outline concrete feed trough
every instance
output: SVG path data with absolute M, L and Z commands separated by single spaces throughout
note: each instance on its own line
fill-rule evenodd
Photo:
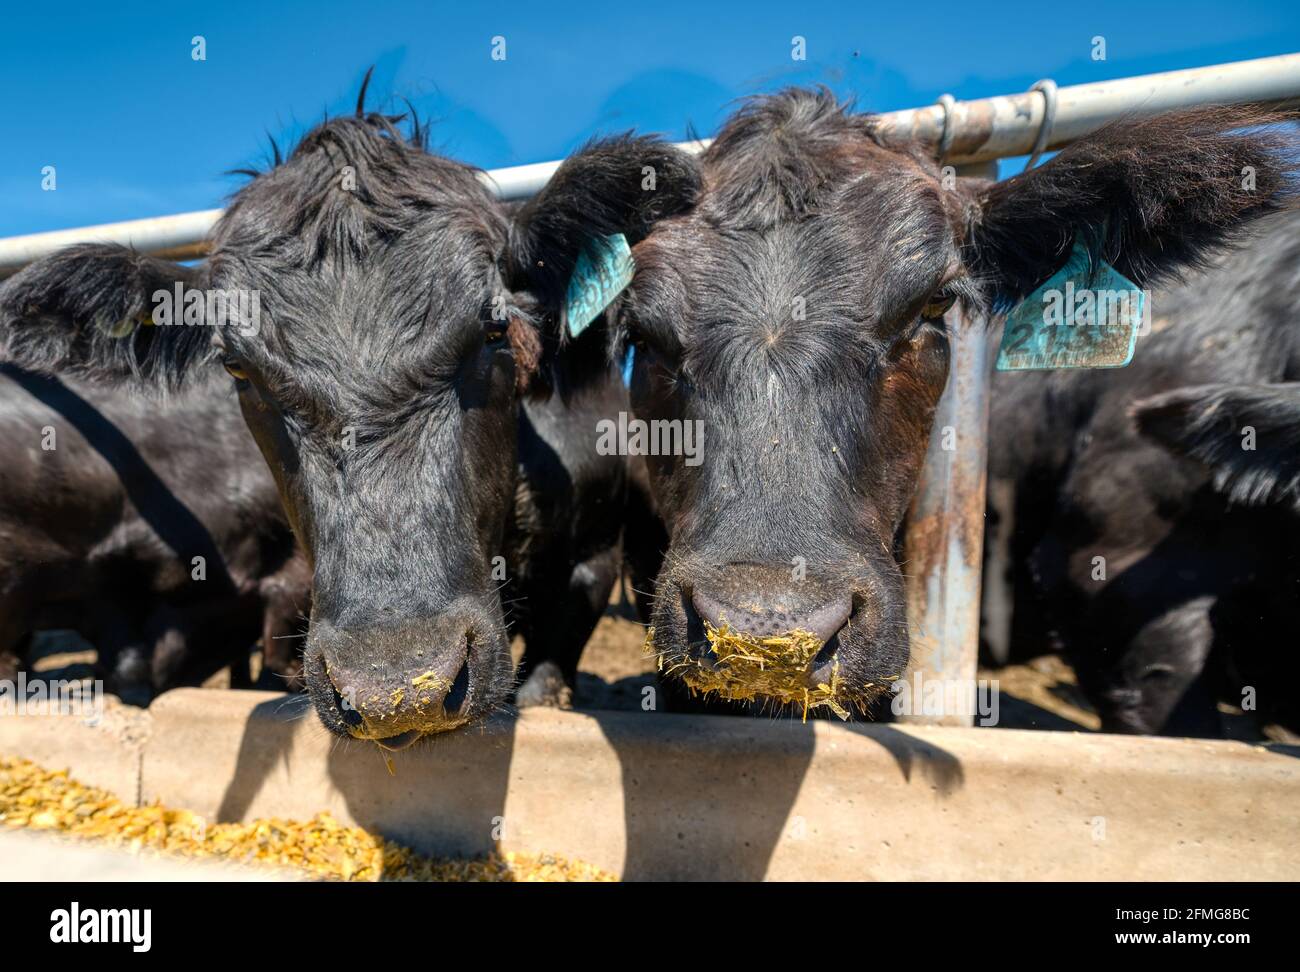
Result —
M 158 800 L 220 822 L 274 816 L 304 819 L 323 810 L 429 854 L 465 857 L 493 850 L 553 853 L 578 858 L 631 879 L 1300 879 L 1300 750 L 1281 746 L 1056 732 L 808 722 L 641 713 L 529 711 L 481 729 L 449 734 L 394 757 L 392 774 L 376 746 L 340 741 L 324 732 L 300 698 L 275 694 L 182 689 L 161 696 L 147 713 L 131 713 L 127 732 L 115 707 L 97 728 L 65 716 L 0 719 L 0 753 L 25 756 L 142 803 Z

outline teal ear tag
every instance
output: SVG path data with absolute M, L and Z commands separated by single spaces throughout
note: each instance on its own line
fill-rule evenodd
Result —
M 631 282 L 634 271 L 634 263 L 628 242 L 623 234 L 614 234 L 596 241 L 579 256 L 567 289 L 565 304 L 565 312 L 569 336 L 576 338 L 598 317 Z
M 1008 313 L 996 365 L 998 371 L 1124 367 L 1132 360 L 1145 308 L 1145 293 L 1106 262 L 1098 262 L 1091 274 L 1086 250 L 1077 242 L 1065 266 Z

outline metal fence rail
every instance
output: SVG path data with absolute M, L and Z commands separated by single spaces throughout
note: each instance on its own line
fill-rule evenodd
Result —
M 1213 103 L 1259 103 L 1276 105 L 1300 99 L 1300 53 L 1060 88 L 1047 149 L 1060 148 L 1121 115 L 1148 116 L 1176 108 Z M 178 259 L 200 257 L 205 251 L 205 240 L 222 210 L 207 210 L 0 239 L 0 279 L 28 263 L 68 245 L 81 242 L 116 242 L 146 252 Z M 1028 154 L 1044 120 L 1044 98 L 1035 91 L 955 103 L 952 107 L 952 141 L 946 160 L 957 165 Z M 503 200 L 523 198 L 536 194 L 558 167 L 559 160 L 488 170 L 482 174 L 486 183 Z M 937 147 L 944 128 L 945 108 L 938 104 L 879 115 L 884 132 L 896 138 L 913 138 Z M 701 152 L 708 141 L 681 143 L 683 150 Z
M 936 416 L 935 428 L 952 425 L 963 448 L 953 453 L 931 448 L 910 514 L 911 528 L 907 541 L 909 609 L 914 665 L 927 678 L 959 680 L 973 687 L 978 643 L 989 379 L 992 356 L 986 353 L 984 329 L 965 319 L 953 320 L 953 349 L 949 383 Z M 1145 117 L 1177 108 L 1209 104 L 1252 103 L 1275 106 L 1300 104 L 1300 53 L 1060 88 L 1043 149 L 1058 149 L 1121 116 Z M 965 168 L 980 162 L 979 174 L 994 174 L 993 159 L 1030 153 L 1044 127 L 1046 96 L 1037 91 L 893 112 L 878 116 L 885 136 L 939 146 L 948 125 L 946 161 Z M 0 279 L 28 263 L 68 245 L 81 242 L 115 242 L 174 259 L 199 258 L 206 251 L 206 238 L 223 211 L 216 209 L 0 239 Z M 560 163 L 552 161 L 486 171 L 482 178 L 501 199 L 527 198 L 545 185 Z M 911 720 L 970 724 L 968 718 L 912 716 Z M 701 152 L 708 142 L 683 143 L 686 151 Z

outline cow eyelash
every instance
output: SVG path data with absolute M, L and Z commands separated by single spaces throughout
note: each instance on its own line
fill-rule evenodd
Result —
M 242 363 L 238 358 L 231 356 L 224 356 L 221 362 L 226 371 L 238 382 L 244 382 L 248 381 L 248 374 Z
M 929 322 L 939 322 L 956 302 L 956 295 L 942 290 L 932 295 L 922 309 L 920 316 L 922 320 Z
M 665 332 L 652 326 L 646 326 L 641 320 L 624 307 L 619 312 L 617 327 L 622 332 L 626 344 L 667 357 L 673 356 L 665 353 L 669 346 L 669 342 L 665 340 Z

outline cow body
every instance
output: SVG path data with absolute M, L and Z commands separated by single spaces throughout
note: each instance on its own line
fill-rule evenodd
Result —
M 523 402 L 518 417 L 519 462 L 514 506 L 504 541 L 505 563 L 513 568 L 504 592 L 509 629 L 523 636 L 525 648 L 516 700 L 521 705 L 567 705 L 570 701 L 581 651 L 604 610 L 622 566 L 620 542 L 627 485 L 625 462 L 617 455 L 602 456 L 595 451 L 597 422 L 626 406 L 626 392 L 616 374 L 610 371 L 589 385 L 563 396 L 557 391 Z
M 1292 380 L 1300 374 L 1300 341 L 1291 310 L 1300 295 L 1300 216 L 1290 213 L 1269 218 L 1255 238 L 1185 284 L 1154 293 L 1150 333 L 1140 338 L 1133 364 L 1118 370 L 999 373 L 994 380 L 990 421 L 989 496 L 997 498 L 996 529 L 1011 531 L 1016 611 L 1014 649 L 1022 655 L 1056 646 L 1066 653 L 1108 730 L 1216 734 L 1219 728 L 1214 706 L 1232 662 L 1288 650 L 1295 640 L 1289 630 L 1300 613 L 1300 590 L 1296 586 L 1300 552 L 1283 538 L 1294 535 L 1284 503 L 1250 503 L 1217 487 L 1208 465 L 1175 453 L 1136 425 L 1131 412 L 1183 387 L 1217 383 L 1248 387 Z M 1238 428 L 1221 408 L 1214 424 L 1219 452 L 1249 462 L 1270 454 L 1294 461 L 1295 433 L 1268 427 L 1271 407 L 1240 412 Z M 1243 438 L 1257 425 L 1258 444 Z
M 111 689 L 135 702 L 231 661 L 246 672 L 249 646 L 263 638 L 268 668 L 289 679 L 297 673 L 292 639 L 307 607 L 308 578 L 279 505 L 275 487 L 245 429 L 236 402 L 220 371 L 167 401 L 75 380 L 61 381 L 0 364 L 0 445 L 5 473 L 0 482 L 0 650 L 15 667 L 26 638 L 37 629 L 66 628 L 78 631 L 97 648 Z
M 1144 399 L 1131 408 L 1136 425 L 1147 438 L 1205 469 L 1214 488 L 1226 498 L 1230 515 L 1236 517 L 1242 509 L 1257 508 L 1264 527 L 1257 535 L 1260 565 L 1274 568 L 1256 571 L 1246 592 L 1225 602 L 1217 612 L 1216 643 L 1224 647 L 1216 656 L 1221 692 L 1233 705 L 1255 715 L 1258 727 L 1274 736 L 1279 728 L 1293 741 L 1300 732 L 1300 701 L 1292 689 L 1300 677 L 1300 651 L 1295 651 L 1294 625 L 1300 603 L 1300 558 L 1277 552 L 1300 550 L 1300 382 L 1187 386 Z
M 518 620 L 538 634 L 555 630 L 557 605 L 586 604 L 563 629 L 566 642 L 593 624 L 608 563 L 608 521 L 591 499 L 612 496 L 593 418 L 610 418 L 612 366 L 634 345 L 629 409 L 638 420 L 700 431 L 696 452 L 646 456 L 651 508 L 661 517 L 668 551 L 657 579 L 654 644 L 667 666 L 716 678 L 753 697 L 713 651 L 707 632 L 731 625 L 747 637 L 786 636 L 819 646 L 786 672 L 781 702 L 818 692 L 837 715 L 880 699 L 908 662 L 903 582 L 893 543 L 915 486 L 949 368 L 945 312 L 958 300 L 979 311 L 1023 298 L 1064 264 L 1076 241 L 1144 287 L 1216 250 L 1246 221 L 1274 210 L 1286 184 L 1277 138 L 1258 131 L 1259 113 L 1218 108 L 1114 126 L 1077 143 L 1041 167 L 1002 184 L 954 178 L 921 146 L 902 142 L 824 91 L 789 91 L 747 103 L 699 160 L 652 139 L 624 136 L 591 143 L 564 163 L 537 198 L 507 212 L 471 168 L 426 151 L 421 131 L 400 135 L 394 118 L 364 110 L 364 92 L 355 117 L 327 120 L 237 194 L 213 231 L 208 264 L 197 272 L 112 247 L 78 246 L 25 269 L 0 291 L 0 339 L 11 360 L 50 372 L 174 386 L 205 361 L 222 361 L 313 571 L 313 610 L 303 676 L 325 727 L 393 749 L 482 717 L 504 701 L 514 681 L 498 563 L 528 601 Z M 564 298 L 580 256 L 614 234 L 632 246 L 636 274 L 622 297 L 576 338 Z M 208 319 L 209 327 L 141 327 L 150 295 L 180 283 L 260 310 L 259 320 Z M 555 698 L 577 648 L 550 667 L 536 658 L 519 700 Z M 1239 185 L 1243 165 L 1256 171 L 1250 191 Z

